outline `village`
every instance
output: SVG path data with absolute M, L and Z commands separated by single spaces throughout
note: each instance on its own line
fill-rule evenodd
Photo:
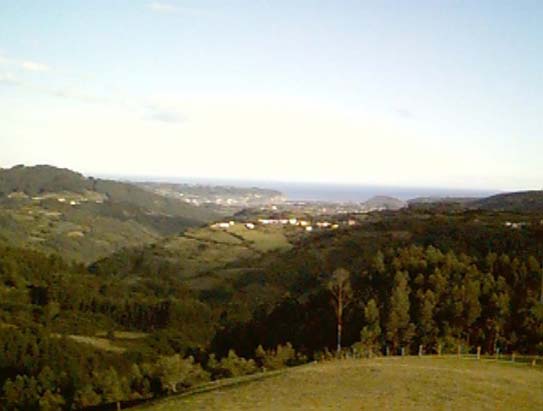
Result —
M 320 219 L 318 221 L 306 219 L 301 219 L 292 217 L 294 218 L 259 218 L 253 221 L 237 221 L 232 220 L 214 223 L 210 227 L 214 229 L 228 229 L 237 224 L 242 224 L 247 230 L 253 230 L 259 226 L 281 226 L 296 227 L 310 233 L 316 229 L 323 230 L 328 229 L 333 230 L 337 229 L 341 226 L 354 226 L 358 224 L 357 220 L 351 218 L 331 221 Z
M 142 188 L 163 196 L 177 199 L 185 203 L 197 206 L 212 206 L 231 209 L 260 206 L 266 204 L 279 204 L 287 200 L 279 191 L 254 187 L 249 188 L 229 186 L 181 183 L 179 184 L 152 182 L 136 182 L 135 184 Z

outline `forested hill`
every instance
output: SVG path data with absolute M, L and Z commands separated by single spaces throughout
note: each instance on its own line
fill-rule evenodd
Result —
M 126 203 L 145 208 L 150 212 L 167 214 L 177 216 L 182 216 L 188 219 L 207 221 L 218 216 L 211 211 L 201 207 L 196 207 L 174 199 L 165 197 L 148 191 L 129 183 L 110 180 L 98 179 L 91 177 L 87 178 L 81 174 L 70 170 L 46 165 L 39 165 L 35 166 L 16 166 L 9 169 L 0 169 L 0 197 L 14 196 L 43 197 L 59 197 L 55 194 L 69 193 L 81 195 L 80 199 L 84 200 L 109 201 L 119 203 Z
M 518 192 L 501 194 L 485 198 L 472 203 L 473 206 L 482 209 L 500 211 L 525 212 L 543 212 L 543 190 Z
M 82 174 L 66 169 L 58 168 L 46 165 L 40 165 L 28 167 L 23 165 L 19 165 L 8 169 L 0 169 L 0 196 L 7 196 L 12 193 L 17 192 L 23 193 L 29 196 L 35 196 L 45 193 L 52 193 L 66 191 L 77 193 L 82 193 L 93 190 L 93 180 L 85 178 Z
M 165 235 L 179 233 L 190 227 L 198 226 L 219 218 L 218 214 L 208 207 L 191 205 L 174 198 L 167 198 L 127 183 L 86 177 L 73 171 L 44 165 L 30 167 L 18 166 L 8 169 L 0 169 L 0 241 L 17 246 L 29 247 L 46 252 L 56 252 L 67 258 L 86 262 L 90 262 L 107 255 L 122 247 L 133 246 L 153 242 Z
M 525 191 L 505 193 L 482 198 L 458 197 L 428 197 L 411 199 L 408 203 L 411 208 L 425 209 L 439 209 L 460 210 L 475 209 L 491 211 L 499 211 L 521 213 L 528 213 L 543 212 L 543 191 L 539 190 L 534 190 L 530 191 Z

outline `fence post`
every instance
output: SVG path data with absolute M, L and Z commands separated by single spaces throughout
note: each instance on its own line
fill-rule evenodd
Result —
M 405 348 L 403 347 L 401 347 L 401 355 L 402 357 L 405 356 Z
M 390 349 L 388 345 L 386 347 L 386 356 L 390 356 Z
M 480 360 L 481 348 L 479 345 L 477 348 L 477 360 Z
M 513 352 L 511 358 L 511 362 L 515 362 L 515 352 Z
M 437 353 L 438 356 L 441 356 L 442 352 L 442 345 L 440 344 L 438 344 Z
M 531 364 L 533 368 L 534 367 L 536 366 L 536 359 L 533 359 Z

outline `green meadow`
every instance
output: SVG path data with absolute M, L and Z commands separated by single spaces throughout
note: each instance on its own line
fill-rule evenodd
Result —
M 346 411 L 377 410 L 543 410 L 543 371 L 538 367 L 533 368 L 526 364 L 489 360 L 425 357 L 389 357 L 369 360 L 345 360 L 317 363 L 286 370 L 265 378 L 247 379 L 237 383 L 203 392 L 171 398 L 138 408 L 139 411 L 229 410 L 342 410 Z

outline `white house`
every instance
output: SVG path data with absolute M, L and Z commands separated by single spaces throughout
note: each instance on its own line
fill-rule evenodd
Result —
M 213 228 L 217 228 L 228 229 L 230 226 L 229 222 L 219 222 L 221 223 L 216 223 L 211 226 Z

